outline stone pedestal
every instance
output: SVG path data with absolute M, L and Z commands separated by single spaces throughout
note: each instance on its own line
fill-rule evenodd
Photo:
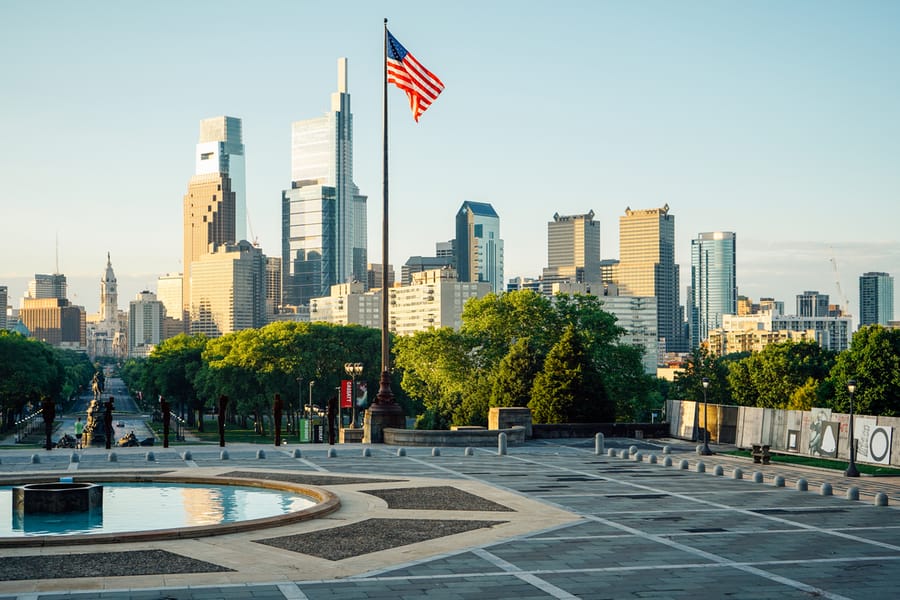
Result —
M 509 429 L 515 426 L 520 426 L 525 428 L 525 438 L 528 439 L 532 438 L 532 419 L 530 410 L 526 407 L 493 407 L 489 409 L 488 422 L 488 430 L 498 430 Z
M 14 510 L 20 514 L 58 514 L 102 510 L 103 496 L 103 486 L 91 483 L 39 483 L 13 487 L 13 502 Z
M 342 428 L 340 431 L 340 435 L 339 442 L 343 444 L 346 443 L 359 443 L 363 441 L 364 432 L 364 428 Z
M 384 443 L 384 429 L 388 428 L 405 429 L 406 422 L 405 415 L 400 406 L 394 403 L 388 404 L 374 404 L 367 409 L 364 416 L 363 439 L 363 443 Z

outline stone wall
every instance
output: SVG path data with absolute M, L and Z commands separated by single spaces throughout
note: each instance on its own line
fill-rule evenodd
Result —
M 532 429 L 532 438 L 537 439 L 582 438 L 593 438 L 597 432 L 607 437 L 642 438 L 649 438 L 666 437 L 670 435 L 668 423 L 571 423 L 569 424 L 533 424 Z
M 524 407 L 492 407 L 489 409 L 488 422 L 488 430 L 495 430 L 508 429 L 517 426 L 524 427 L 526 439 L 532 438 L 532 420 L 530 408 Z
M 498 442 L 498 434 L 502 432 L 507 435 L 507 445 L 523 444 L 525 440 L 525 427 L 514 427 L 509 429 L 499 430 L 475 430 L 463 429 L 454 431 L 442 430 L 423 430 L 384 428 L 384 443 L 388 445 L 417 447 L 440 447 L 495 446 Z

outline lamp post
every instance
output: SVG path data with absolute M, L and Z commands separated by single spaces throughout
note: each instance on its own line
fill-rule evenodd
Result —
M 307 408 L 307 425 L 308 441 L 311 443 L 313 440 L 312 409 L 312 390 L 316 380 L 310 380 L 309 385 L 309 392 Z
M 295 427 L 298 437 L 298 441 L 300 440 L 299 421 L 299 414 L 303 406 L 302 397 L 302 387 L 303 379 L 302 375 L 297 377 L 298 387 L 298 407 L 292 418 L 293 423 L 293 427 Z
M 700 454 L 706 456 L 712 455 L 713 453 L 709 447 L 708 414 L 707 391 L 709 387 L 710 383 L 709 379 L 703 376 L 702 381 L 704 400 L 704 425 L 703 432 L 704 442 Z
M 859 472 L 856 467 L 855 458 L 856 452 L 854 434 L 854 410 L 853 397 L 857 387 L 856 379 L 852 379 L 847 382 L 847 387 L 850 397 L 850 411 L 849 434 L 849 463 L 844 475 L 847 477 L 859 477 Z
M 351 376 L 351 428 L 356 428 L 357 418 L 357 412 L 356 401 L 357 393 L 355 385 L 355 380 L 363 371 L 363 363 L 347 363 L 344 365 L 346 373 Z

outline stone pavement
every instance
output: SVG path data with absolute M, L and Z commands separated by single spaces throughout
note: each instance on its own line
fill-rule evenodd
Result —
M 749 460 L 727 456 L 697 457 L 692 445 L 671 441 L 672 454 L 663 454 L 661 441 L 607 440 L 618 456 L 595 455 L 593 440 L 530 441 L 500 457 L 494 448 L 476 448 L 470 457 L 460 448 L 441 448 L 437 457 L 430 448 L 407 448 L 401 457 L 397 448 L 373 444 L 367 457 L 362 445 L 335 445 L 336 456 L 328 456 L 328 445 L 308 445 L 266 449 L 266 458 L 257 458 L 254 445 L 228 445 L 228 460 L 222 460 L 217 446 L 183 446 L 153 449 L 155 461 L 146 461 L 146 449 L 118 449 L 116 462 L 108 462 L 105 451 L 87 450 L 73 463 L 67 451 L 0 450 L 0 476 L 96 474 L 161 470 L 223 474 L 252 471 L 269 478 L 309 476 L 342 499 L 342 509 L 322 519 L 248 533 L 157 542 L 0 549 L 0 598 L 37 599 L 166 599 L 263 598 L 272 600 L 398 598 L 486 599 L 497 598 L 741 598 L 897 598 L 900 591 L 900 482 L 895 478 L 845 479 L 840 472 L 754 464 Z M 372 539 L 391 536 L 375 523 L 395 523 L 408 518 L 409 530 L 446 520 L 485 521 L 485 527 L 442 535 L 436 528 L 422 540 L 368 553 L 363 541 L 357 553 L 335 560 L 259 543 L 264 538 L 291 539 L 318 531 L 322 545 L 334 544 L 349 525 L 371 527 Z M 39 570 L 49 559 L 85 553 L 118 553 L 123 564 L 151 549 L 206 562 L 222 571 L 55 579 Z M 459 510 L 417 504 L 416 486 L 429 491 L 455 488 Z M 13 559 L 34 565 L 34 579 L 11 578 Z M 643 459 L 622 458 L 622 449 L 637 446 Z M 412 505 L 393 505 L 392 495 L 410 494 Z M 845 499 L 849 485 L 859 487 L 860 501 Z M 878 493 L 886 494 L 888 506 L 875 506 Z M 823 483 L 831 484 L 834 495 L 821 495 Z M 478 497 L 489 504 L 468 504 L 465 497 Z M 506 508 L 507 512 L 485 511 L 492 503 Z M 797 491 L 797 480 L 805 480 L 810 491 Z M 733 479 L 736 467 L 745 471 L 742 480 Z M 29 462 L 30 454 L 40 454 L 40 463 Z M 756 470 L 762 474 L 762 483 L 752 481 Z M 667 456 L 674 466 L 662 465 Z

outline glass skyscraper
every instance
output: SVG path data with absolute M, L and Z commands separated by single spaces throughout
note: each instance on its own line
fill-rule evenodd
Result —
M 491 284 L 491 291 L 495 293 L 505 291 L 504 278 L 504 245 L 499 233 L 499 216 L 490 204 L 470 201 L 465 201 L 456 215 L 456 237 L 455 241 L 457 273 L 459 282 L 487 282 Z
M 731 232 L 702 232 L 691 243 L 691 273 L 692 277 L 691 292 L 691 349 L 696 348 L 709 337 L 710 331 L 722 327 L 724 314 L 737 314 L 736 257 L 735 234 Z
M 309 304 L 310 298 L 327 296 L 331 285 L 355 281 L 365 282 L 367 273 L 367 199 L 353 182 L 352 117 L 348 90 L 347 59 L 342 57 L 338 62 L 338 91 L 332 94 L 330 111 L 321 117 L 292 123 L 291 188 L 282 192 L 282 251 L 283 299 L 286 304 L 297 305 Z
M 885 326 L 893 319 L 894 306 L 893 301 L 893 292 L 894 284 L 893 277 L 884 272 L 868 272 L 859 277 L 859 323 L 860 327 L 872 324 L 879 324 Z

